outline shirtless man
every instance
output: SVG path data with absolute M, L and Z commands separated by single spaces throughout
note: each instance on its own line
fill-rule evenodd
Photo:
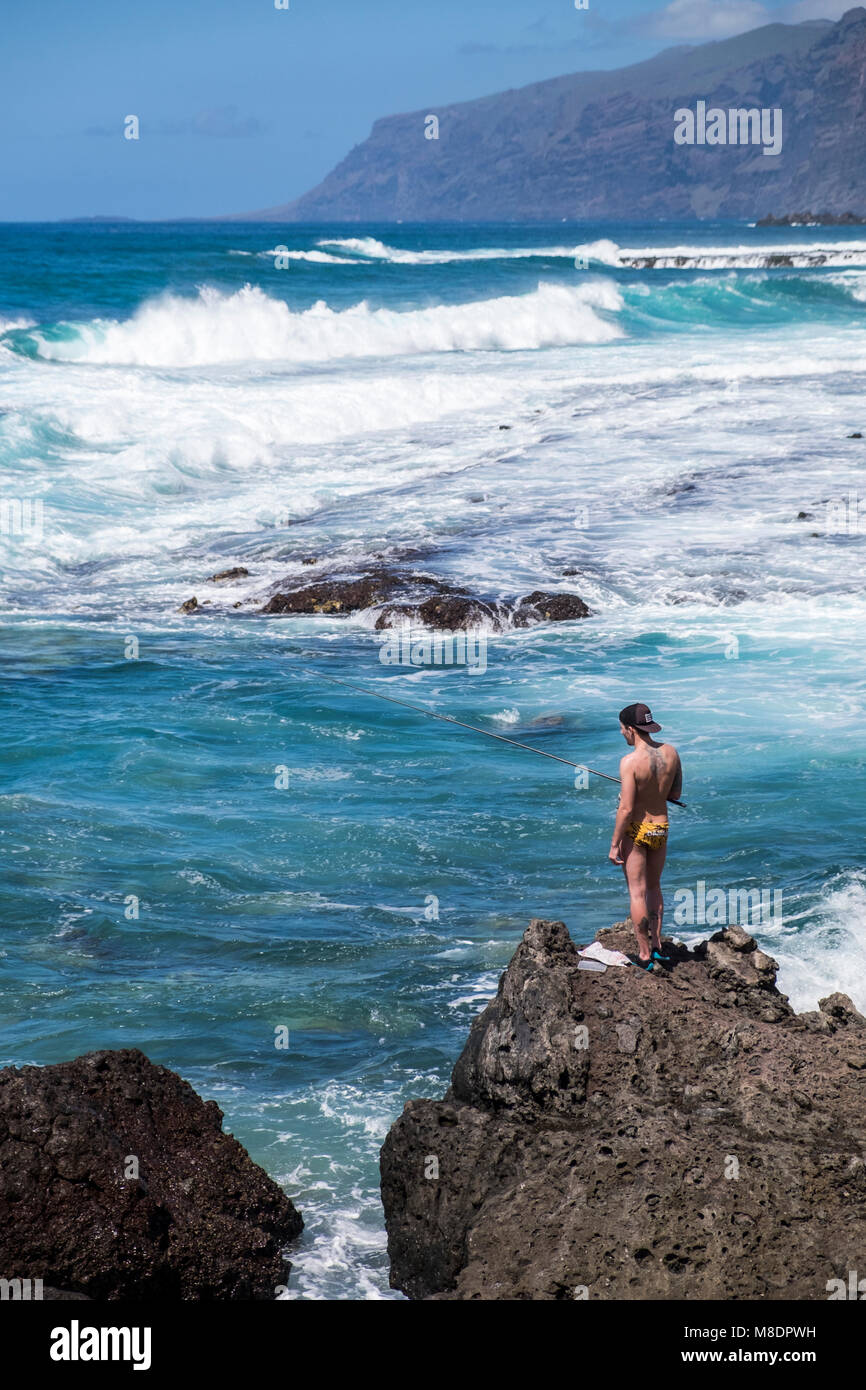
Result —
M 655 962 L 668 959 L 661 954 L 663 904 L 661 878 L 666 856 L 668 830 L 667 799 L 678 800 L 682 789 L 682 770 L 679 755 L 672 745 L 655 741 L 650 735 L 660 731 L 661 726 L 653 721 L 651 711 L 644 703 L 627 706 L 619 715 L 621 732 L 632 750 L 621 759 L 620 770 L 622 787 L 609 856 L 613 863 L 623 865 L 630 898 L 630 915 L 639 945 L 638 965 L 645 970 L 651 970 Z

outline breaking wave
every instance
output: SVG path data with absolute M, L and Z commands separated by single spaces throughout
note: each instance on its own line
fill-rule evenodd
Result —
M 408 265 L 433 265 L 469 262 L 520 259 L 572 259 L 578 254 L 587 254 L 588 247 L 566 246 L 507 248 L 492 248 L 412 250 L 390 246 L 373 237 L 353 238 L 322 239 L 316 244 L 320 247 L 328 247 L 341 253 L 349 253 L 369 261 Z M 591 258 L 601 264 L 616 264 L 615 255 L 617 248 L 614 242 L 600 241 L 591 245 L 598 247 L 598 254 Z M 344 259 L 342 254 L 333 259 Z
M 780 987 L 788 994 L 796 1010 L 815 1009 L 820 997 L 836 992 L 847 993 L 859 1010 L 866 1009 L 866 990 L 863 983 L 866 970 L 866 874 L 861 870 L 847 870 L 827 880 L 817 903 L 794 919 L 795 932 L 780 933 L 777 940 L 768 932 L 767 947 L 780 961 Z
M 281 245 L 264 251 L 254 251 L 239 249 L 229 249 L 228 255 L 264 259 L 273 259 L 279 256 L 289 260 L 304 261 L 321 264 L 358 265 L 360 261 L 342 256 L 336 256 L 323 251 L 296 249 L 290 249 Z
M 321 300 L 305 311 L 293 311 L 285 302 L 249 285 L 232 294 L 204 287 L 194 299 L 169 295 L 145 302 L 128 321 L 96 320 L 89 323 L 60 325 L 10 334 L 6 344 L 23 355 L 55 361 L 159 367 L 180 367 L 248 361 L 320 362 L 350 358 L 371 358 L 478 350 L 521 350 L 609 341 L 622 335 L 619 326 L 600 315 L 619 312 L 624 305 L 616 288 L 609 281 L 592 281 L 580 286 L 541 285 L 529 294 L 403 311 L 372 307 L 365 301 L 344 310 L 334 310 Z

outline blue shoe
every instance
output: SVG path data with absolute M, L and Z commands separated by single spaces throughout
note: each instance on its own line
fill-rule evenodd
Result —
M 663 955 L 659 952 L 653 949 L 650 960 L 665 963 L 669 963 L 671 958 L 669 956 Z

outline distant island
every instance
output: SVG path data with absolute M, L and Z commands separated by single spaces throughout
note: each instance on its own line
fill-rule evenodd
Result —
M 793 25 L 771 24 L 723 41 L 667 50 L 648 60 L 619 70 L 576 73 L 455 105 L 431 104 L 414 112 L 378 119 L 369 135 L 318 186 L 290 203 L 225 220 L 293 222 L 485 221 L 763 219 L 768 208 L 821 207 L 840 210 L 841 226 L 852 222 L 843 209 L 866 206 L 866 117 L 860 84 L 866 67 L 866 8 L 849 10 L 838 22 L 815 20 Z M 781 148 L 776 154 L 756 143 L 674 142 L 675 112 L 716 109 L 721 116 L 780 112 Z

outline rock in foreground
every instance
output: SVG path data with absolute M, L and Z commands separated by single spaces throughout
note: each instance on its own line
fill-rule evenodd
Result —
M 0 1269 L 7 1278 L 38 1278 L 59 1289 L 103 1299 L 270 1299 L 290 1269 L 279 1252 L 302 1228 L 302 1218 L 279 1187 L 221 1127 L 222 1113 L 214 1102 L 205 1102 L 176 1073 L 151 1063 L 139 1050 L 93 1052 L 66 1064 L 0 1069 Z
M 843 995 L 830 996 L 816 1012 L 797 1016 L 775 986 L 776 965 L 741 927 L 730 927 L 692 951 L 669 942 L 671 968 L 648 975 L 630 966 L 598 974 L 578 969 L 578 953 L 563 923 L 533 920 L 501 980 L 497 996 L 475 1021 L 444 1100 L 409 1101 L 384 1143 L 380 1164 L 393 1284 L 414 1299 L 827 1299 L 827 1282 L 861 1266 L 866 1197 L 866 1021 Z M 617 929 L 598 933 L 605 946 L 632 950 L 631 934 Z

